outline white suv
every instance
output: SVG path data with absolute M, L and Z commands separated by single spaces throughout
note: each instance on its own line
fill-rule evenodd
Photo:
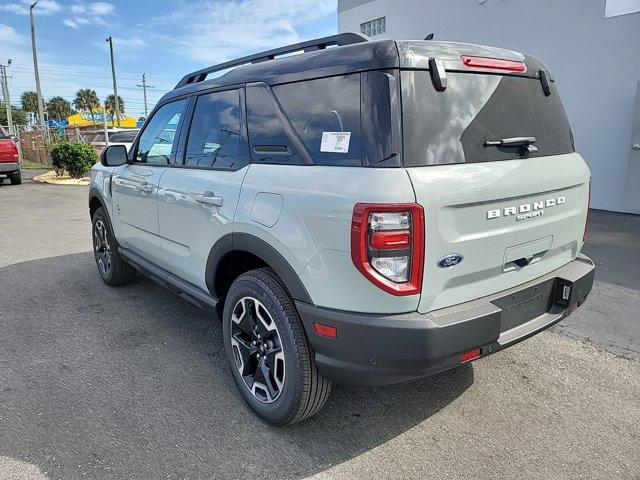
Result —
M 593 284 L 594 264 L 579 252 L 583 246 L 588 206 L 590 172 L 582 157 L 574 151 L 573 138 L 553 77 L 537 58 L 493 47 L 429 41 L 370 41 L 356 34 L 342 34 L 254 55 L 189 74 L 155 108 L 129 152 L 122 146 L 109 147 L 93 170 L 90 200 L 95 256 L 100 274 L 109 285 L 121 285 L 135 279 L 137 270 L 221 318 L 228 361 L 242 396 L 261 417 L 274 424 L 292 424 L 317 412 L 327 400 L 332 381 L 361 385 L 387 385 L 423 377 L 499 351 L 556 323 L 583 303 Z M 206 76 L 227 69 L 223 76 Z

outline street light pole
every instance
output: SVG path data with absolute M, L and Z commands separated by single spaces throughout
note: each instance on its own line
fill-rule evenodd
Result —
M 111 64 L 113 83 L 114 95 L 115 111 L 114 113 L 116 117 L 117 126 L 120 127 L 120 120 L 119 116 L 120 112 L 118 95 L 117 90 L 117 86 L 116 79 L 114 58 L 112 37 L 110 35 L 106 40 L 107 43 L 109 43 L 110 54 Z
M 29 12 L 30 16 L 33 59 L 38 103 L 39 120 L 42 125 L 44 122 L 44 107 L 41 90 L 37 56 L 35 29 L 33 11 L 38 2 L 31 4 Z

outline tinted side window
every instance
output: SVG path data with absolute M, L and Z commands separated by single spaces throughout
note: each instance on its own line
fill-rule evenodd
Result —
M 316 165 L 362 166 L 362 160 L 360 126 L 360 74 L 344 75 L 275 86 L 273 90 L 294 128 Z M 339 137 L 338 144 L 334 141 Z
M 186 98 L 163 106 L 155 113 L 146 126 L 139 140 L 135 161 L 141 163 L 152 165 L 165 165 L 169 164 L 172 152 L 175 146 L 178 128 L 187 103 Z
M 268 86 L 261 84 L 246 87 L 247 118 L 251 156 L 254 161 L 260 163 L 303 164 L 304 162 L 296 142 L 295 133 L 281 110 L 277 100 Z
M 185 165 L 199 167 L 236 168 L 239 163 L 245 163 L 241 149 L 241 115 L 239 90 L 230 90 L 202 95 L 197 98 L 188 138 Z

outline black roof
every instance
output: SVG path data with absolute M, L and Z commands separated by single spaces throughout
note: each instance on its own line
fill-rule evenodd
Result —
M 527 77 L 536 73 L 538 68 L 544 68 L 543 64 L 533 57 L 501 48 L 451 42 L 409 40 L 405 41 L 383 40 L 373 41 L 357 33 L 343 33 L 267 51 L 196 71 L 184 76 L 173 90 L 165 95 L 161 100 L 212 88 L 256 82 L 264 82 L 273 85 L 329 76 L 372 70 L 397 68 L 428 69 L 428 58 L 433 57 L 442 59 L 448 72 L 470 70 L 460 62 L 460 55 L 464 54 L 521 61 L 527 64 Z M 213 78 L 209 75 L 231 69 L 222 75 Z

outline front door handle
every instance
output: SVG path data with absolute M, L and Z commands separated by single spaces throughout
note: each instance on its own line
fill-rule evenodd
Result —
M 154 189 L 153 185 L 150 184 L 146 182 L 142 182 L 142 183 L 138 185 L 137 189 L 142 192 L 145 193 L 152 193 Z
M 215 196 L 213 192 L 209 191 L 205 191 L 204 194 L 195 196 L 195 200 L 200 203 L 209 206 L 214 206 L 221 207 L 223 203 L 223 198 L 219 196 Z

